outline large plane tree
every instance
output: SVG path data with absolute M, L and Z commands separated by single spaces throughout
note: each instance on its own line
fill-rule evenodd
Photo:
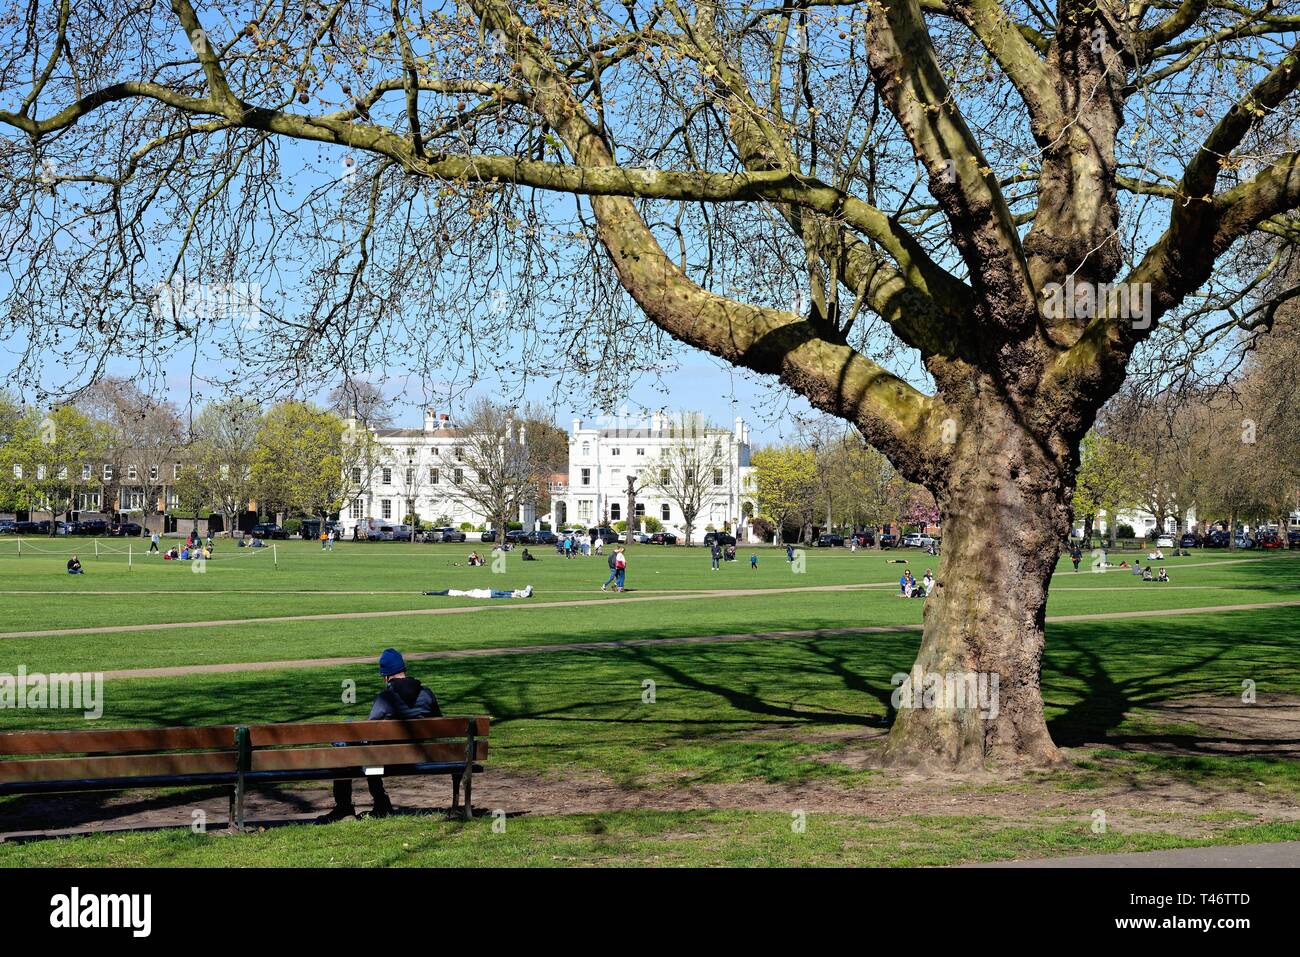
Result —
M 205 341 L 238 362 L 237 383 L 294 383 L 337 366 L 481 372 L 505 366 L 513 349 L 599 391 L 671 338 L 783 383 L 818 408 L 848 420 L 908 478 L 931 489 L 944 517 L 938 593 L 928 601 L 917 666 L 929 671 L 997 672 L 1002 700 L 992 721 L 973 710 L 902 710 L 888 738 L 887 759 L 968 769 L 991 762 L 1048 765 L 1062 760 L 1047 729 L 1039 681 L 1048 581 L 1068 529 L 1080 439 L 1143 355 L 1207 357 L 1270 326 L 1274 301 L 1295 292 L 1276 282 L 1299 236 L 1300 160 L 1295 151 L 1297 0 L 869 0 L 760 0 L 724 4 L 678 0 L 301 0 L 195 7 L 187 0 L 10 3 L 0 24 L 0 149 L 4 159 L 0 256 L 9 275 L 2 332 L 38 356 L 72 355 L 92 378 L 110 355 L 140 359 Z

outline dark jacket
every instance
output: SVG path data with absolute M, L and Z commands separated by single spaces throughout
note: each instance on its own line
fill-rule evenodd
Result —
M 406 719 L 441 717 L 442 713 L 435 695 L 414 678 L 404 677 L 389 682 L 387 688 L 376 697 L 368 720 Z

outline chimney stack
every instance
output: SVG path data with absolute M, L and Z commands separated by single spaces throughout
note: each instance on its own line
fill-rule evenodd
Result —
M 424 414 L 424 431 L 429 432 L 433 431 L 435 426 L 434 427 L 435 414 L 433 409 L 426 408 Z
M 574 418 L 572 421 L 572 432 L 575 434 L 582 429 L 582 418 Z

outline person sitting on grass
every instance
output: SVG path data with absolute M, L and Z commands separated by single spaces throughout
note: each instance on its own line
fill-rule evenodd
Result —
M 1141 577 L 1143 581 L 1154 581 L 1150 567 L 1149 565 L 1143 569 L 1141 573 Z
M 379 658 L 379 672 L 387 687 L 376 696 L 367 720 L 408 720 L 442 716 L 442 712 L 434 693 L 415 679 L 408 676 L 403 656 L 395 649 L 389 648 L 384 650 Z M 333 784 L 334 809 L 317 819 L 317 823 L 326 824 L 356 816 L 352 797 L 353 783 L 351 779 L 338 779 Z M 371 817 L 387 818 L 393 811 L 393 806 L 384 788 L 382 775 L 367 775 L 366 779 L 373 802 Z
M 531 561 L 537 561 L 536 557 L 530 553 L 527 547 L 524 547 L 521 558 L 521 560 L 526 562 Z
M 76 554 L 74 553 L 66 564 L 67 572 L 69 574 L 84 574 L 84 570 Z
M 927 597 L 933 588 L 935 583 L 931 569 L 926 569 L 925 573 L 922 580 L 922 584 L 924 589 L 924 593 Z
M 478 555 L 476 551 L 472 551 L 467 560 L 467 564 L 472 567 L 476 567 L 485 564 L 484 560 Z

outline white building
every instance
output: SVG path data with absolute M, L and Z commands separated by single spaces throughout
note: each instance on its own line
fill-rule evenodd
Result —
M 457 526 L 463 523 L 482 525 L 488 520 L 478 505 L 457 488 L 454 473 L 459 467 L 458 447 L 464 442 L 465 432 L 454 427 L 448 414 L 426 409 L 423 428 L 385 428 L 371 429 L 378 450 L 371 474 L 365 477 L 358 468 L 353 468 L 352 485 L 361 490 L 340 512 L 340 521 L 344 535 L 350 536 L 359 523 L 370 522 L 401 525 L 412 514 L 422 521 Z M 525 506 L 517 518 L 531 528 L 535 517 L 531 506 Z M 349 427 L 357 427 L 354 420 Z
M 567 494 L 556 504 L 553 516 L 557 526 L 572 525 L 590 526 L 626 520 L 627 476 L 635 474 L 642 489 L 637 495 L 636 514 L 656 517 L 670 531 L 680 536 L 684 533 L 681 505 L 646 483 L 647 469 L 659 461 L 665 450 L 682 441 L 680 429 L 675 431 L 668 416 L 658 412 L 645 421 L 633 424 L 621 421 L 611 427 L 586 427 L 581 419 L 574 419 L 569 442 L 569 477 Z M 738 417 L 732 430 L 714 428 L 706 430 L 704 441 L 713 440 L 719 453 L 716 460 L 709 454 L 711 473 L 706 480 L 706 492 L 694 524 L 693 537 L 698 541 L 710 524 L 720 531 L 728 525 L 740 540 L 751 519 L 744 505 L 754 503 L 753 469 L 750 465 L 748 426 Z

